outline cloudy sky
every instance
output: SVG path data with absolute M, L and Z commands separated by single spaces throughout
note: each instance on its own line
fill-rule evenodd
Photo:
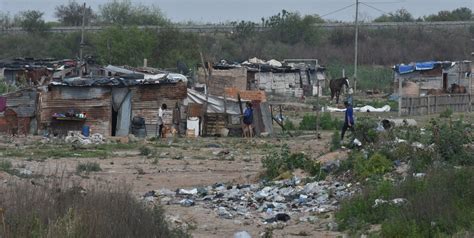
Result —
M 291 11 L 297 11 L 303 14 L 318 14 L 322 16 L 326 19 L 337 20 L 351 21 L 355 14 L 355 7 L 353 6 L 341 11 L 336 11 L 356 2 L 353 0 L 132 0 L 132 2 L 148 5 L 155 5 L 161 8 L 167 17 L 174 21 L 183 22 L 190 20 L 204 23 L 207 22 L 220 22 L 242 20 L 260 21 L 261 17 L 268 17 L 284 9 Z M 371 20 L 385 12 L 391 12 L 404 7 L 416 17 L 436 13 L 441 10 L 451 10 L 461 7 L 465 7 L 474 8 L 474 0 L 360 0 L 372 7 L 361 4 L 360 14 L 363 19 Z M 32 9 L 43 11 L 47 20 L 54 20 L 54 9 L 56 5 L 64 4 L 68 0 L 0 0 L 0 11 L 7 12 L 11 14 L 15 14 L 21 11 Z M 96 9 L 102 4 L 106 3 L 110 0 L 85 0 L 86 3 Z M 84 2 L 84 0 L 76 0 L 79 2 Z

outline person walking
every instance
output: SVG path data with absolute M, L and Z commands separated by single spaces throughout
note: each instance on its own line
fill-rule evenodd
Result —
M 253 130 L 252 126 L 253 120 L 253 113 L 252 104 L 249 102 L 246 103 L 246 108 L 244 112 L 243 118 L 244 128 L 244 137 L 248 137 L 247 136 L 251 138 L 253 137 Z
M 354 132 L 354 125 L 353 110 L 352 106 L 348 101 L 344 101 L 344 104 L 346 108 L 344 122 L 341 133 L 341 145 L 342 143 L 344 138 L 345 132 L 348 130 L 346 129 L 350 129 L 353 134 Z
M 159 127 L 159 131 L 158 136 L 159 138 L 163 138 L 164 137 L 163 132 L 164 123 L 163 122 L 163 111 L 167 109 L 167 105 L 166 104 L 162 104 L 158 111 L 158 118 L 157 123 Z

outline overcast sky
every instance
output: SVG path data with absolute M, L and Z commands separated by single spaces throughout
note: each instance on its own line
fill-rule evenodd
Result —
M 268 17 L 284 9 L 291 11 L 297 11 L 303 14 L 318 14 L 322 16 L 326 19 L 336 20 L 351 21 L 355 14 L 355 6 L 324 16 L 327 14 L 355 3 L 355 0 L 131 0 L 135 3 L 141 3 L 147 5 L 155 5 L 161 8 L 167 17 L 176 22 L 184 22 L 189 20 L 201 22 L 211 22 L 215 23 L 220 22 L 242 20 L 260 21 L 261 17 Z M 373 7 L 373 9 L 363 4 L 360 5 L 360 15 L 362 19 L 370 20 L 380 15 L 384 12 L 391 12 L 404 7 L 416 17 L 436 13 L 441 10 L 452 10 L 461 7 L 465 7 L 474 8 L 474 0 L 365 0 L 367 1 L 360 0 Z M 0 0 L 0 11 L 7 12 L 11 14 L 15 14 L 21 11 L 33 9 L 45 12 L 45 16 L 46 20 L 50 21 L 54 20 L 54 12 L 55 6 L 62 4 L 67 3 L 67 0 Z M 97 10 L 101 4 L 107 3 L 110 0 L 86 0 L 85 2 Z M 84 2 L 84 0 L 78 0 L 78 2 Z

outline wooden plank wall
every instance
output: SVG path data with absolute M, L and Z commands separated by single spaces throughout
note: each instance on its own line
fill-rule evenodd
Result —
M 57 124 L 52 118 L 53 113 L 65 113 L 69 110 L 74 110 L 78 112 L 84 112 L 88 115 L 86 121 L 81 123 L 77 122 L 61 122 L 57 125 L 65 128 L 63 130 L 77 130 L 84 124 L 90 126 L 91 133 L 99 133 L 106 136 L 111 135 L 111 123 L 112 117 L 111 112 L 112 102 L 111 89 L 106 87 L 76 87 L 55 86 L 51 87 L 49 92 L 41 92 L 39 100 L 39 126 L 40 130 L 52 123 Z
M 173 109 L 177 103 L 182 104 L 182 102 L 187 96 L 187 88 L 185 83 L 178 83 L 174 84 L 163 84 L 145 85 L 134 87 L 132 89 L 132 117 L 139 116 L 145 118 L 146 127 L 148 136 L 152 136 L 156 135 L 157 122 L 159 109 L 163 103 L 167 104 L 168 109 Z
M 471 99 L 472 95 L 468 94 L 449 94 L 445 95 L 441 95 L 437 96 L 432 95 L 419 97 L 410 97 L 402 98 L 401 113 L 403 115 L 424 115 L 431 114 L 440 113 L 444 111 L 448 108 L 455 112 L 465 112 L 470 110 Z

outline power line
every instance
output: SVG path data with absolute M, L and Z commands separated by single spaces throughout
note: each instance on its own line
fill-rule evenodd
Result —
M 334 11 L 328 13 L 320 16 L 322 18 L 329 15 L 342 11 L 355 5 L 356 4 L 353 4 L 349 5 Z
M 366 2 L 359 2 L 362 4 L 368 7 L 378 11 L 384 14 L 391 15 L 391 13 L 388 13 L 380 9 L 365 3 Z

